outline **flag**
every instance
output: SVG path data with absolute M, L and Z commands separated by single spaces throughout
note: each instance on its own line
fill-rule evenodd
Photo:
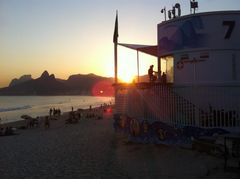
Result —
M 115 26 L 113 38 L 113 43 L 117 43 L 118 35 L 118 13 L 116 13 Z

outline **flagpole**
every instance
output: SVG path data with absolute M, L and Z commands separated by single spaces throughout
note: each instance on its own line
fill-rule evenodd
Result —
M 118 58 L 117 60 L 118 56 L 118 54 L 117 56 L 118 52 L 117 49 L 118 51 L 117 44 L 118 46 L 118 41 L 117 41 L 115 42 L 114 43 L 114 59 L 115 73 L 115 84 L 119 83 L 118 82 L 118 68 L 117 64 Z
M 138 74 L 137 79 L 138 84 L 139 82 L 139 51 L 137 49 L 137 76 Z
M 115 25 L 113 38 L 114 48 L 114 67 L 115 71 L 114 69 L 115 73 L 115 84 L 119 83 L 118 82 L 118 68 L 117 63 L 118 59 L 116 58 L 118 58 L 117 54 L 118 54 L 117 48 L 118 44 L 118 11 L 116 11 L 116 14 Z

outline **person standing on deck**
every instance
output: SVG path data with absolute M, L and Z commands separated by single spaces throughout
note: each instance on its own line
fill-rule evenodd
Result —
M 156 80 L 156 76 L 152 73 L 154 73 L 153 69 L 154 65 L 151 65 L 148 70 L 149 80 L 151 82 L 157 81 Z
M 167 77 L 165 72 L 164 71 L 161 77 L 162 83 L 165 84 L 167 83 Z

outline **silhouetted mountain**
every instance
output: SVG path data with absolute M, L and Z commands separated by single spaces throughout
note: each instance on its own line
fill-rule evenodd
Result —
M 79 74 L 75 75 L 71 75 L 65 82 L 68 88 L 70 93 L 73 94 L 93 95 L 104 95 L 109 96 L 113 95 L 113 87 L 112 89 L 113 78 L 109 78 L 98 76 L 94 74 L 90 74 L 84 75 Z M 99 93 L 102 91 L 102 94 Z M 99 90 L 97 89 L 98 87 L 99 89 Z M 93 90 L 96 89 L 95 91 Z
M 3 95 L 56 95 L 64 93 L 67 89 L 65 85 L 65 84 L 60 82 L 55 79 L 54 75 L 49 76 L 48 72 L 47 71 L 43 71 L 45 72 L 41 75 L 41 77 L 20 83 L 13 86 L 10 86 L 6 88 L 0 89 L 0 94 Z
M 147 75 L 141 75 L 143 76 L 139 76 L 139 82 L 149 82 L 149 76 Z M 137 75 L 134 80 L 135 80 L 136 83 L 138 80 Z
M 44 71 L 40 77 L 36 79 L 32 79 L 25 81 L 21 81 L 21 83 L 16 83 L 8 87 L 0 89 L 0 95 L 99 95 L 106 96 L 113 95 L 113 91 L 112 86 L 113 79 L 99 76 L 93 74 L 83 75 L 79 74 L 75 75 L 71 75 L 68 80 L 56 79 L 54 74 L 49 75 L 48 71 Z
M 16 78 L 11 81 L 9 85 L 9 87 L 11 87 L 24 82 L 32 80 L 32 79 L 31 75 L 24 75 L 22 76 L 18 79 Z
M 66 84 L 72 89 L 78 89 L 80 88 L 85 89 L 89 89 L 94 84 L 98 81 L 101 80 L 105 80 L 106 78 L 98 76 L 93 74 L 89 74 L 85 75 L 78 74 L 76 75 L 72 75 L 66 80 Z

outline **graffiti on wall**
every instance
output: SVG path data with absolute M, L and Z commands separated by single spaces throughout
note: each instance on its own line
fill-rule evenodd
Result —
M 218 134 L 222 134 L 229 133 L 225 130 L 220 128 L 216 128 L 208 129 L 196 127 L 189 126 L 179 127 L 174 127 L 164 123 L 160 121 L 156 121 L 140 120 L 126 116 L 126 115 L 115 114 L 114 119 L 114 123 L 113 125 L 116 132 L 121 132 L 127 134 L 130 141 L 140 143 L 149 143 L 160 144 L 175 145 L 179 145 L 183 144 L 190 143 L 193 138 L 197 139 L 202 136 L 212 136 Z

